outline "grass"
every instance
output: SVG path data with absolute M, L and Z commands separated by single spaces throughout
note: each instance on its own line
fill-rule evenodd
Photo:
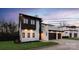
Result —
M 41 47 L 53 45 L 57 45 L 59 43 L 53 42 L 33 42 L 21 43 L 17 44 L 12 41 L 0 41 L 0 50 L 32 50 L 32 49 Z

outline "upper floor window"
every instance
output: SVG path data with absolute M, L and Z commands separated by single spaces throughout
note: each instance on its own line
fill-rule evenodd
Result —
M 28 19 L 24 19 L 24 23 L 28 24 Z
M 31 20 L 31 24 L 35 25 L 35 20 Z

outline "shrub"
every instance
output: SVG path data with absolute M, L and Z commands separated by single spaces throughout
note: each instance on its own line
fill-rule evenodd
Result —
M 0 41 L 14 41 L 12 40 L 16 41 L 14 40 L 19 39 L 19 32 L 14 32 L 16 33 L 0 33 Z

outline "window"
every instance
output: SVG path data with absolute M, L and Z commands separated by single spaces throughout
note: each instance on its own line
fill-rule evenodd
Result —
M 30 38 L 30 33 L 29 34 L 28 32 L 27 37 Z
M 24 19 L 24 23 L 28 24 L 28 19 Z
M 32 37 L 33 35 L 33 39 L 35 37 L 35 33 L 33 33 Z
M 26 22 L 24 18 L 23 22 L 24 20 L 24 24 Z
M 22 37 L 25 38 L 25 33 L 22 33 Z
M 33 24 L 35 24 L 35 20 L 31 20 L 31 24 L 35 25 Z
M 28 19 L 25 19 L 25 23 L 28 24 Z

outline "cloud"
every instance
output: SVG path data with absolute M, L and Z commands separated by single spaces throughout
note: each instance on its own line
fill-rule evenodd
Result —
M 79 9 L 71 9 L 67 10 L 62 10 L 58 12 L 52 12 L 45 16 L 42 16 L 42 17 L 44 21 L 44 22 L 49 23 L 55 23 L 53 22 L 58 23 L 60 22 L 58 21 L 62 22 L 60 21 L 64 21 L 68 24 L 75 25 L 79 25 L 78 22 L 79 24 L 78 20 L 79 22 Z M 58 22 L 55 22 L 56 21 Z M 72 21 L 72 22 L 71 23 L 71 21 Z

